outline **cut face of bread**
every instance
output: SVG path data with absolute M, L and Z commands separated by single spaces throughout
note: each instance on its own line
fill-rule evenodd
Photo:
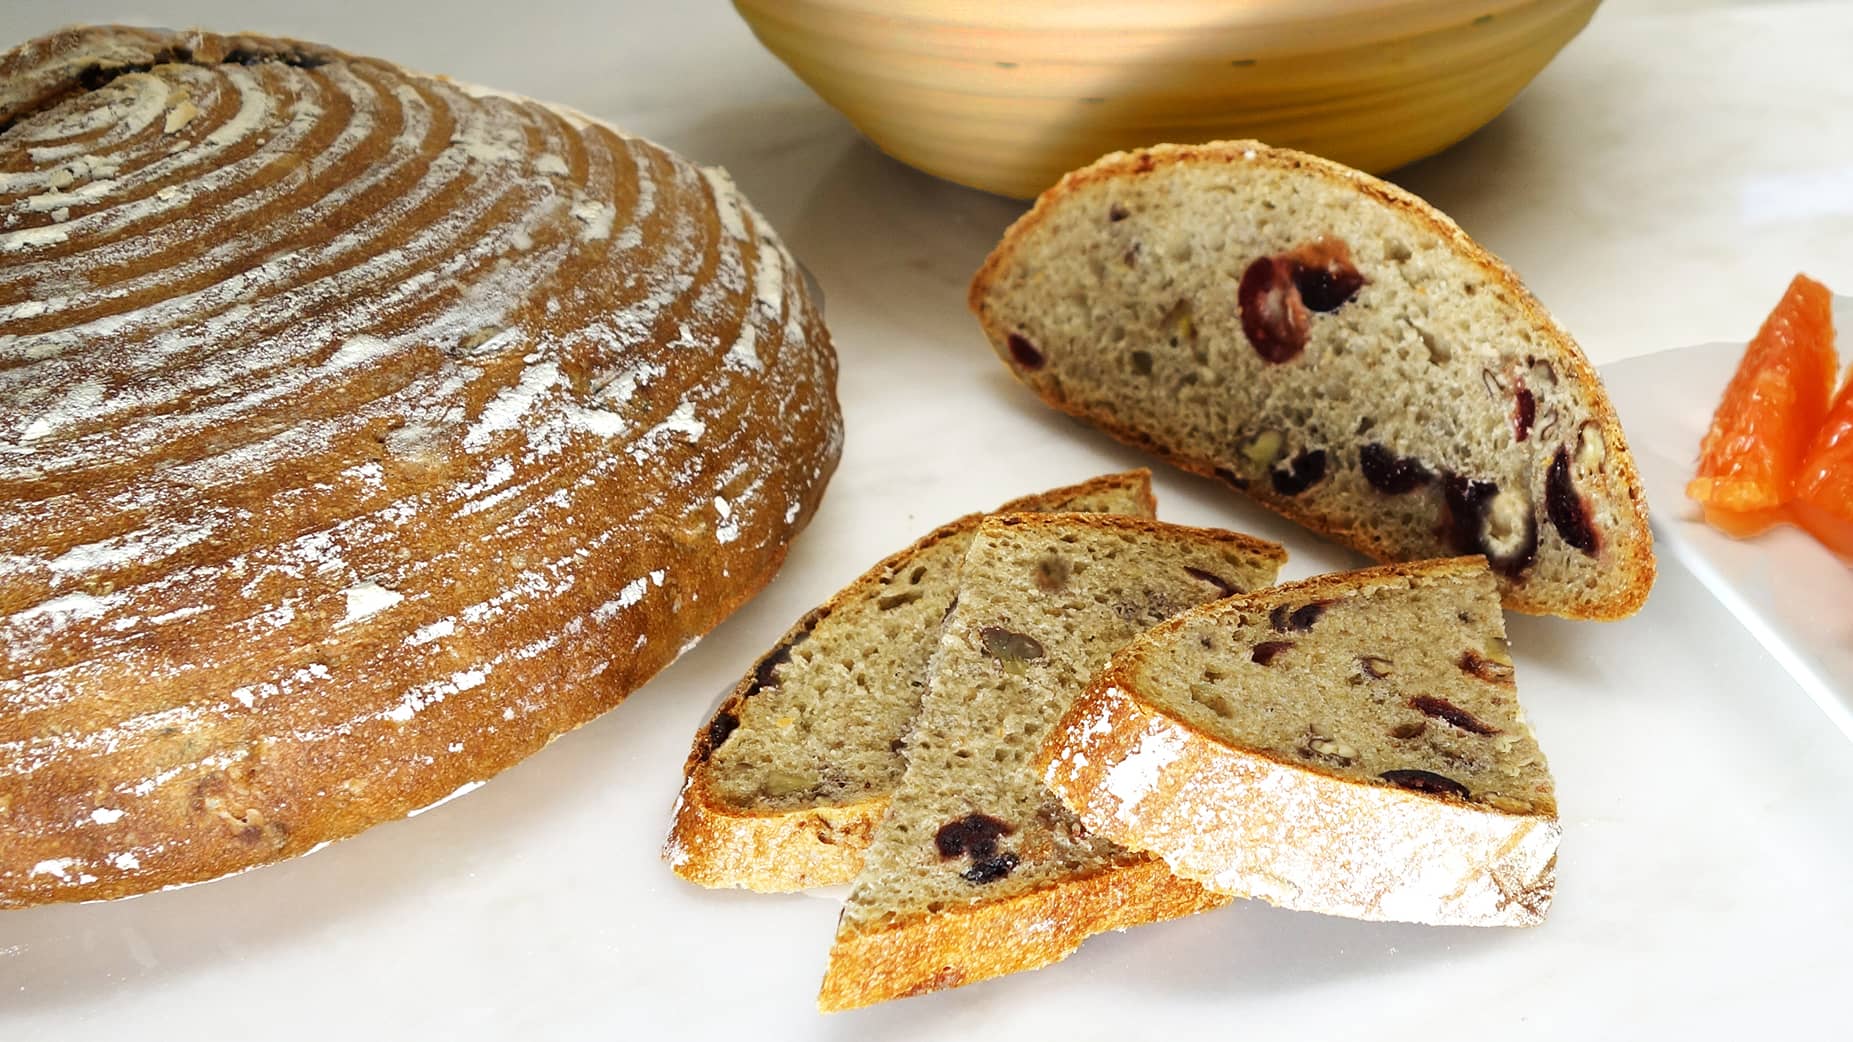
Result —
M 1088 834 L 1040 783 L 1031 761 L 1062 712 L 1111 653 L 1147 627 L 1186 608 L 1270 582 L 1285 556 L 1279 547 L 1238 535 L 1130 519 L 1068 515 L 1012 515 L 985 520 L 964 561 L 956 607 L 946 622 L 930 672 L 928 690 L 906 746 L 907 766 L 843 912 L 819 1004 L 825 1010 L 850 1008 L 1041 966 L 1067 956 L 1090 934 L 1188 914 L 1224 900 L 1171 877 L 1161 864 Z
M 1493 564 L 1507 608 L 1596 619 L 1628 615 L 1644 600 L 1655 572 L 1644 500 L 1629 451 L 1600 381 L 1578 348 L 1509 270 L 1421 200 L 1364 174 L 1303 154 L 1239 142 L 1114 154 L 1067 176 L 1010 230 L 973 281 L 971 303 L 1000 358 L 1047 402 L 1197 473 L 1220 478 L 1282 514 L 1384 561 L 1482 553 Z
M 959 566 L 984 515 L 975 513 L 949 523 L 881 562 L 798 623 L 753 668 L 696 736 L 664 855 L 679 876 L 705 886 L 784 891 L 850 882 L 904 767 L 900 741 L 919 710 L 931 654 L 955 594 Z M 1006 503 L 999 511 L 1105 513 L 1151 518 L 1154 508 L 1148 471 L 1105 476 Z
M 1042 777 L 1092 832 L 1163 857 L 1176 873 L 1221 893 L 1262 898 L 1280 906 L 1367 919 L 1460 925 L 1531 925 L 1541 921 L 1551 900 L 1560 827 L 1548 767 L 1518 703 L 1493 577 L 1479 557 L 1393 566 L 1322 577 L 1220 602 L 1161 625 L 1117 654 L 1056 728 L 1042 755 Z

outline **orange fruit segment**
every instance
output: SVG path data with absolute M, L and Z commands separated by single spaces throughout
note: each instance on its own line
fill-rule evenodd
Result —
M 1853 372 L 1850 372 L 1807 454 L 1796 484 L 1796 495 L 1791 507 L 1795 521 L 1839 556 L 1853 564 Z
M 1784 518 L 1809 447 L 1827 412 L 1838 367 L 1833 337 L 1831 292 L 1821 284 L 1799 273 L 1749 344 L 1702 441 L 1697 471 L 1685 493 L 1703 506 L 1707 521 L 1734 535 L 1750 535 Z

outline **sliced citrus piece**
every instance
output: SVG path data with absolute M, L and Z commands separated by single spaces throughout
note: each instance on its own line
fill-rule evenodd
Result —
M 1707 521 L 1735 535 L 1749 534 L 1781 519 L 1801 470 L 1803 458 L 1826 413 L 1838 368 L 1833 340 L 1830 292 L 1821 284 L 1799 273 L 1748 346 L 1702 443 L 1696 477 L 1687 485 L 1687 496 L 1704 505 Z
M 1795 521 L 1837 554 L 1853 564 L 1853 372 L 1850 372 L 1809 450 L 1796 485 L 1796 497 L 1791 506 Z

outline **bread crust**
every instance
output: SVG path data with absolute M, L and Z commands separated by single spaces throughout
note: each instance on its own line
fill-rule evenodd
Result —
M 918 995 L 1050 965 L 1072 955 L 1089 935 L 1177 918 L 1221 907 L 1232 899 L 1176 877 L 1156 858 L 1133 855 L 1123 862 L 1087 876 L 1070 879 L 1000 901 L 988 901 L 837 936 L 817 1002 L 821 1012 L 836 1012 Z
M 754 814 L 720 800 L 706 784 L 705 773 L 698 770 L 686 777 L 672 812 L 671 832 L 663 847 L 663 856 L 677 876 L 703 887 L 743 889 L 763 893 L 781 893 L 849 883 L 862 868 L 864 853 L 889 805 L 887 798 L 769 813 Z
M 1620 488 L 1625 489 L 1632 525 L 1609 534 L 1608 547 L 1616 556 L 1611 565 L 1628 579 L 1611 597 L 1575 596 L 1501 580 L 1503 604 L 1509 610 L 1593 620 L 1616 620 L 1636 613 L 1652 589 L 1656 568 L 1646 498 L 1620 423 L 1596 373 L 1581 350 L 1510 268 L 1471 239 L 1453 220 L 1409 192 L 1367 174 L 1312 155 L 1248 140 L 1188 145 L 1164 145 L 1107 155 L 1088 166 L 1071 172 L 1037 198 L 1033 207 L 1010 226 L 973 278 L 967 300 L 998 357 L 1009 366 L 1008 334 L 992 311 L 991 297 L 1001 271 L 1012 264 L 1026 239 L 1074 196 L 1096 184 L 1143 176 L 1172 165 L 1253 163 L 1338 184 L 1387 206 L 1434 233 L 1477 267 L 1488 282 L 1504 289 L 1554 353 L 1550 361 L 1564 367 L 1574 381 L 1591 390 L 1588 399 L 1606 444 Z M 1187 456 L 1146 433 L 1066 398 L 1054 382 L 1034 379 L 1011 367 L 1048 405 L 1093 424 L 1124 443 L 1146 450 L 1189 472 L 1226 482 L 1215 460 Z M 1277 513 L 1383 562 L 1399 556 L 1371 531 L 1316 524 L 1291 499 L 1255 484 L 1237 489 Z
M 1528 926 L 1542 923 L 1554 893 L 1556 858 L 1561 829 L 1553 806 L 1531 813 L 1515 813 L 1445 797 L 1328 775 L 1256 750 L 1233 747 L 1141 696 L 1136 680 L 1144 653 L 1201 614 L 1251 611 L 1282 603 L 1306 603 L 1418 576 L 1438 577 L 1484 569 L 1480 558 L 1464 558 L 1372 568 L 1345 576 L 1323 576 L 1204 606 L 1161 624 L 1113 657 L 1053 731 L 1034 762 L 1046 785 L 1093 831 L 1125 847 L 1163 858 L 1173 872 L 1219 893 L 1261 899 L 1285 907 L 1377 920 L 1476 926 Z M 1131 763 L 1141 784 L 1116 788 L 1115 770 Z
M 463 792 L 612 707 L 763 587 L 817 507 L 841 450 L 835 355 L 818 309 L 772 230 L 719 174 L 575 113 L 310 44 L 272 38 L 101 27 L 60 32 L 0 56 L 0 107 L 16 147 L 73 103 L 94 128 L 116 126 L 80 106 L 151 99 L 167 109 L 121 108 L 148 123 L 116 151 L 88 144 L 150 218 L 134 231 L 92 235 L 89 206 L 134 210 L 100 191 L 11 231 L 0 299 L 41 303 L 0 323 L 7 342 L 48 336 L 43 394 L 0 411 L 0 908 L 119 897 L 210 879 L 307 852 Z M 138 292 L 91 306 L 129 331 L 82 340 L 30 280 L 111 246 L 112 276 Z M 133 325 L 181 292 L 209 292 L 231 272 L 248 280 L 246 321 L 203 326 L 223 311 L 173 310 L 211 333 L 170 343 Z M 304 287 L 251 274 L 275 253 L 344 292 L 269 317 L 270 289 Z M 204 249 L 196 235 L 159 256 L 141 256 L 191 221 L 212 232 L 210 246 L 253 249 L 198 275 L 182 266 Z M 60 394 L 114 395 L 126 385 L 144 397 L 26 425 Z M 164 358 L 203 406 L 152 399 L 169 370 L 125 376 L 143 356 Z M 162 186 L 134 181 L 149 154 L 199 163 L 200 175 Z M 219 208 L 301 190 L 285 205 L 218 226 Z M 177 214 L 209 175 L 254 179 Z M 311 268 L 353 227 L 366 256 Z M 364 262 L 402 264 L 377 281 L 335 283 Z M 280 345 L 301 351 L 244 376 Z M 232 159 L 192 159 L 192 149 L 223 148 Z M 733 266 L 744 288 L 720 286 L 721 267 Z M 139 438 L 172 415 L 177 433 Z
M 876 596 L 889 577 L 904 572 L 923 550 L 947 539 L 975 532 L 982 521 L 994 513 L 1041 512 L 1075 498 L 1112 489 L 1134 492 L 1148 518 L 1156 511 L 1149 470 L 1138 469 L 1010 500 L 995 511 L 971 513 L 946 524 L 879 562 L 794 625 L 746 673 L 696 735 L 684 766 L 685 780 L 675 806 L 663 857 L 680 877 L 706 887 L 735 887 L 761 892 L 785 892 L 852 882 L 862 866 L 862 856 L 888 806 L 887 796 L 771 812 L 756 811 L 729 803 L 714 791 L 709 759 L 716 720 L 730 713 L 737 720 L 743 703 L 755 693 L 762 665 L 767 659 L 804 638 L 817 624 L 843 606 Z

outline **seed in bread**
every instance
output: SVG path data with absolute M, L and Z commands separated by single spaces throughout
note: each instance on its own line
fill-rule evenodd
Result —
M 973 281 L 970 302 L 1000 358 L 1047 402 L 1202 475 L 1216 477 L 1302 524 L 1384 561 L 1482 553 L 1494 566 L 1507 608 L 1595 619 L 1628 615 L 1644 601 L 1654 574 L 1651 536 L 1636 470 L 1605 390 L 1579 349 L 1510 271 L 1420 199 L 1367 175 L 1300 153 L 1237 141 L 1117 153 L 1066 176 L 1011 228 Z
M 972 514 L 949 523 L 881 562 L 794 625 L 755 665 L 695 736 L 664 854 L 675 873 L 699 885 L 775 892 L 851 882 L 904 768 L 901 740 L 917 715 L 942 621 L 953 606 L 959 567 L 984 514 Z M 1142 470 L 1104 477 L 1008 502 L 997 512 L 1105 513 L 1150 518 L 1154 509 L 1148 472 Z
M 1041 784 L 1030 761 L 1090 674 L 1133 635 L 1183 609 L 1271 582 L 1286 554 L 1277 546 L 1232 533 L 1106 516 L 1006 515 L 983 522 L 963 563 L 956 607 L 944 625 L 919 716 L 906 743 L 907 766 L 843 911 L 818 1005 L 828 1012 L 945 988 L 1053 963 L 1069 955 L 1091 934 L 1175 917 L 1217 906 L 1227 900 L 1173 878 L 1160 862 L 1089 834 Z
M 1040 758 L 1042 778 L 1093 833 L 1164 858 L 1173 871 L 1220 893 L 1261 898 L 1280 906 L 1367 919 L 1454 925 L 1531 925 L 1542 921 L 1552 898 L 1560 827 L 1549 769 L 1519 705 L 1493 576 L 1480 557 L 1382 567 L 1320 577 L 1218 602 L 1159 626 L 1117 653 L 1055 729 Z
M 0 632 L 0 907 L 116 897 L 219 876 L 308 851 L 471 787 L 616 704 L 763 586 L 815 509 L 840 452 L 834 351 L 793 258 L 724 176 L 576 113 L 306 43 L 261 37 L 103 27 L 63 31 L 0 55 Z

